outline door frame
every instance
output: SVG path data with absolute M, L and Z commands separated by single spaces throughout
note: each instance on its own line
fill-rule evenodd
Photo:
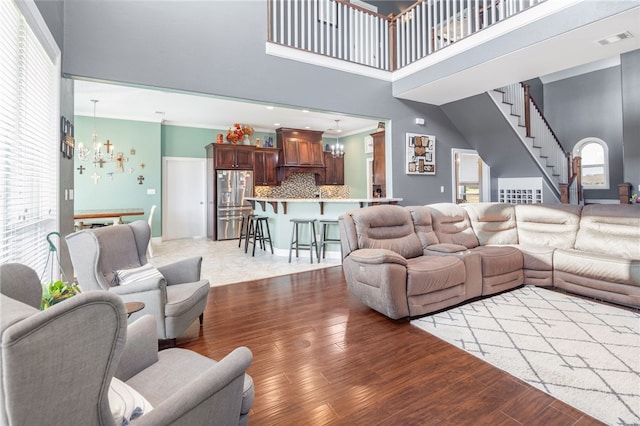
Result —
M 490 168 L 484 161 L 477 151 L 469 149 L 463 149 L 451 148 L 451 183 L 452 181 L 451 190 L 451 201 L 455 204 L 457 195 L 456 178 L 456 154 L 473 154 L 478 155 L 482 162 L 482 181 L 480 184 L 481 187 L 480 202 L 491 202 L 491 183 Z
M 169 163 L 173 161 L 190 162 L 194 163 L 194 167 L 199 166 L 201 171 L 202 189 L 201 199 L 202 213 L 201 236 L 192 238 L 206 238 L 207 233 L 206 224 L 206 204 L 207 200 L 206 163 L 206 158 L 182 157 L 172 157 L 166 156 L 162 158 L 163 169 L 162 167 L 162 221 L 162 232 L 161 239 L 165 240 L 165 232 L 168 228 L 167 220 L 168 218 L 168 205 L 169 197 L 168 190 L 169 186 L 167 173 L 169 169 Z

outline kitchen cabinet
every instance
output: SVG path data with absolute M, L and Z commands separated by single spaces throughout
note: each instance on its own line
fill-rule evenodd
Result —
M 215 169 L 222 169 L 252 170 L 254 166 L 254 153 L 255 147 L 251 146 L 218 144 L 213 145 L 215 164 Z
M 324 167 L 323 159 L 322 132 L 318 131 L 296 129 L 280 128 L 276 130 L 278 146 L 282 148 L 283 155 L 280 161 L 280 166 L 309 167 Z
M 383 130 L 371 134 L 373 141 L 373 190 L 374 196 L 382 197 L 386 197 L 386 170 L 385 137 L 385 131 Z
M 278 150 L 273 148 L 256 148 L 254 155 L 254 184 L 257 186 L 274 186 L 278 184 L 277 179 L 276 169 L 278 161 Z
M 325 172 L 325 178 L 324 185 L 344 185 L 344 157 L 338 157 L 334 158 L 330 152 L 324 152 Z

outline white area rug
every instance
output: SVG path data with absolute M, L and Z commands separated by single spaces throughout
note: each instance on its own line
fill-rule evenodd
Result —
M 430 316 L 411 321 L 416 326 L 482 359 L 566 403 L 610 425 L 625 425 L 640 424 L 640 314 L 532 286 L 519 289 L 452 309 Z

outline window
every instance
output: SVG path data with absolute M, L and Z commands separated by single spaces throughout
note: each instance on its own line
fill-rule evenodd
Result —
M 608 147 L 605 142 L 597 138 L 585 138 L 577 143 L 574 148 L 573 153 L 574 157 L 578 156 L 581 157 L 581 163 L 582 171 L 581 175 L 583 189 L 609 189 L 608 154 Z
M 0 106 L 0 259 L 0 263 L 18 262 L 31 266 L 39 275 L 43 272 L 49 253 L 49 246 L 46 240 L 47 234 L 58 229 L 57 211 L 59 144 L 58 140 L 59 118 L 59 52 L 34 3 L 30 1 L 21 1 L 19 5 L 13 1 L 0 1 Z

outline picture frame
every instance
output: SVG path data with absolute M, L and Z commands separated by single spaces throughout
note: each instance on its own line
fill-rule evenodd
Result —
M 373 153 L 373 137 L 369 135 L 368 135 L 364 137 L 364 153 L 366 154 Z
M 406 168 L 405 173 L 412 175 L 436 175 L 436 140 L 434 135 L 430 135 L 411 133 L 406 133 Z

